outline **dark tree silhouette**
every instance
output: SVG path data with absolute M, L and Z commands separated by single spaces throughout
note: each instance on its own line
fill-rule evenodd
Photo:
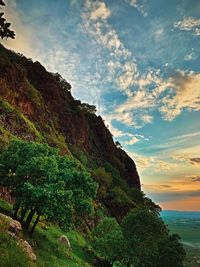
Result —
M 10 38 L 14 39 L 15 38 L 15 34 L 14 31 L 13 31 L 9 29 L 11 25 L 11 23 L 8 23 L 4 17 L 3 18 L 4 13 L 2 12 L 0 12 L 0 35 L 1 39 L 6 38 Z M 0 1 L 0 6 L 5 6 L 4 2 L 1 0 Z

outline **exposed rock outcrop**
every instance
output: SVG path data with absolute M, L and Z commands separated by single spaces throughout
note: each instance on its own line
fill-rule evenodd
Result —
M 69 240 L 67 236 L 65 235 L 61 235 L 58 239 L 59 242 L 63 244 L 68 248 L 71 250 L 71 245 Z
M 32 248 L 28 242 L 22 238 L 21 239 L 22 233 L 22 227 L 20 222 L 11 218 L 11 217 L 5 215 L 1 213 L 0 214 L 0 221 L 3 220 L 4 220 L 8 233 L 13 239 L 15 239 L 18 244 L 26 253 L 30 260 L 35 261 L 36 261 L 36 256 Z

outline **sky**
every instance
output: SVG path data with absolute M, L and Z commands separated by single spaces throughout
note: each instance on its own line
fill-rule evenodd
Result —
M 104 0 L 100 1 L 90 0 L 7 0 L 4 10 L 6 15 L 16 33 L 16 39 L 4 41 L 5 46 L 41 62 L 48 71 L 60 73 L 65 79 L 71 83 L 73 96 L 81 101 L 96 105 L 99 114 L 103 117 L 107 126 L 113 135 L 115 141 L 119 141 L 123 148 L 136 163 L 141 180 L 143 191 L 164 209 L 200 211 L 200 63 L 200 0 Z

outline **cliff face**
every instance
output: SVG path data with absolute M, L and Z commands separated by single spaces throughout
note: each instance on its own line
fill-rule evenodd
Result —
M 91 111 L 89 106 L 85 106 L 73 98 L 70 92 L 70 85 L 57 74 L 48 73 L 42 65 L 37 62 L 34 63 L 22 56 L 8 50 L 0 45 L 0 141 L 5 143 L 12 135 L 31 140 L 45 141 L 54 146 L 60 147 L 61 153 L 70 153 L 81 156 L 86 165 L 94 168 L 108 163 L 118 170 L 121 176 L 129 185 L 140 189 L 140 182 L 136 167 L 132 159 L 121 149 L 116 146 L 109 131 L 106 127 L 101 117 L 96 115 Z

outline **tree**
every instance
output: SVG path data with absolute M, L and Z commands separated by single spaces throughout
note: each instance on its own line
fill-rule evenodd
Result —
M 122 229 L 123 236 L 126 243 L 126 250 L 124 254 L 124 259 L 127 263 L 127 266 L 131 266 L 132 263 L 134 267 L 182 267 L 184 258 L 185 252 L 182 245 L 179 241 L 179 237 L 176 235 L 170 235 L 168 230 L 164 223 L 157 213 L 146 208 L 142 207 L 139 207 L 134 209 L 126 216 L 121 225 Z
M 70 92 L 71 90 L 71 85 L 58 73 L 52 73 L 52 74 L 58 83 L 64 91 L 66 91 Z
M 176 234 L 171 234 L 173 235 L 169 235 L 166 240 L 162 240 L 159 245 L 159 254 L 157 266 L 160 267 L 183 267 L 183 261 L 185 257 L 186 253 L 183 247 L 182 243 L 180 243 L 180 237 Z
M 116 141 L 115 144 L 117 147 L 118 148 L 122 149 L 122 146 L 120 142 L 118 141 Z
M 14 39 L 15 38 L 15 34 L 14 31 L 13 31 L 9 29 L 11 25 L 11 24 L 7 22 L 5 18 L 3 17 L 4 13 L 2 12 L 0 12 L 0 36 L 2 39 L 5 38 L 10 38 Z M 1 0 L 0 1 L 0 6 L 5 6 L 4 2 Z
M 60 156 L 57 149 L 49 147 L 47 144 L 41 144 L 32 142 L 14 141 L 10 145 L 0 156 L 0 175 L 1 181 L 0 185 L 5 186 L 11 189 L 12 193 L 16 200 L 16 203 L 14 207 L 15 217 L 21 209 L 21 222 L 26 217 L 23 228 L 28 229 L 35 215 L 37 216 L 32 228 L 31 232 L 33 232 L 38 222 L 41 215 L 45 216 L 48 219 L 57 222 L 64 229 L 68 229 L 76 216 L 81 216 L 92 213 L 92 200 L 95 196 L 97 187 L 90 175 L 79 162 L 71 157 Z
M 98 256 L 103 259 L 104 265 L 102 266 L 112 266 L 116 261 L 120 261 L 122 257 L 123 251 L 123 243 L 124 245 L 121 229 L 115 218 L 106 217 L 101 221 L 100 221 L 93 232 L 93 234 L 92 245 L 97 255 Z
M 86 103 L 81 103 L 79 107 L 80 109 L 89 113 L 94 114 L 97 112 L 96 106 L 95 105 L 91 105 Z

